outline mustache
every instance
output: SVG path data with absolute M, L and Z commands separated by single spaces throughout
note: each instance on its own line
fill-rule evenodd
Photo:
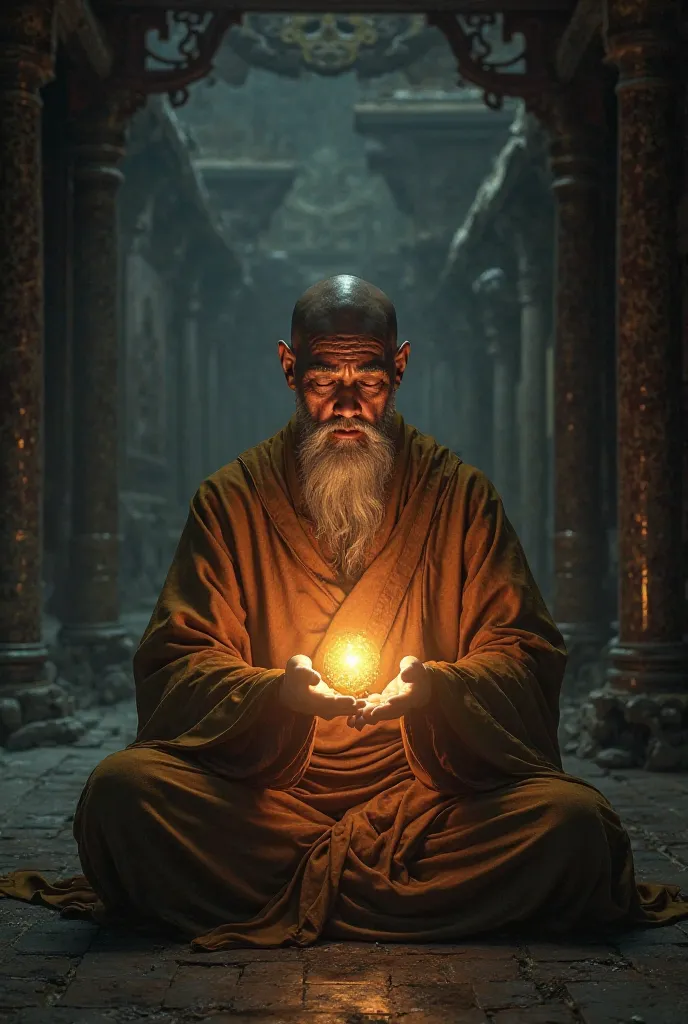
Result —
M 372 438 L 378 438 L 383 434 L 381 430 L 367 421 L 358 417 L 350 418 L 338 416 L 319 424 L 315 425 L 315 432 L 324 434 L 340 431 L 358 431 L 363 433 Z

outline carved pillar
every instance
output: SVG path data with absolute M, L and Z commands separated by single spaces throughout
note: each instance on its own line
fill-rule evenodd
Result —
M 60 687 L 49 685 L 42 631 L 42 515 L 43 289 L 41 129 L 41 87 L 51 78 L 53 67 L 53 3 L 16 2 L 0 10 L 0 320 L 0 491 L 3 500 L 0 521 L 0 741 L 15 747 L 30 746 L 50 737 L 65 740 L 75 737 L 58 722 L 45 721 L 62 716 L 71 704 Z
M 605 526 L 602 511 L 602 488 L 600 440 L 602 383 L 600 354 L 603 335 L 603 318 L 601 310 L 601 244 L 600 223 L 599 132 L 588 128 L 582 111 L 563 94 L 556 98 L 550 123 L 552 186 L 556 202 L 555 363 L 554 376 L 554 613 L 569 650 L 568 681 L 586 689 L 599 672 L 600 656 L 609 635 L 602 590 L 606 553 Z
M 492 365 L 487 350 L 484 328 L 475 295 L 465 293 L 457 298 L 458 311 L 455 318 L 458 335 L 456 345 L 457 373 L 457 405 L 458 437 L 457 452 L 464 461 L 479 468 L 491 478 L 493 471 L 493 402 Z
M 43 508 L 44 532 L 44 581 L 46 585 L 46 611 L 61 619 L 68 554 L 71 493 L 71 419 L 72 397 L 71 368 L 71 287 L 72 185 L 69 149 L 66 134 L 68 111 L 68 78 L 63 73 L 43 91 L 43 143 L 45 297 L 44 389 L 45 457 Z
M 682 413 L 683 421 L 683 468 L 682 472 L 683 540 L 684 612 L 684 635 L 688 635 L 688 8 L 684 4 L 683 17 L 682 48 L 683 58 L 680 63 L 682 71 L 681 79 L 682 111 L 681 121 L 683 142 L 682 153 L 682 173 L 681 196 L 679 204 L 679 247 L 681 259 L 682 305 L 683 391 Z
M 507 514 L 516 527 L 520 527 L 519 488 L 519 455 L 517 413 L 517 398 L 519 367 L 519 354 L 518 334 L 513 321 L 513 308 L 505 293 L 507 286 L 504 271 L 496 268 L 484 272 L 474 284 L 474 290 L 482 301 L 484 330 L 487 352 L 492 360 L 492 478 L 502 498 Z
M 198 324 L 200 309 L 198 282 L 192 281 L 186 294 L 180 319 L 181 335 L 179 387 L 180 442 L 179 449 L 181 460 L 179 479 L 182 489 L 180 499 L 184 505 L 188 504 L 204 478 L 203 441 L 203 418 L 201 412 L 203 389 L 202 365 Z
M 618 225 L 617 288 L 618 431 L 619 635 L 611 648 L 608 678 L 631 729 L 637 725 L 635 755 L 647 754 L 647 767 L 661 769 L 688 767 L 688 654 L 684 641 L 684 585 L 681 552 L 682 416 L 682 368 L 677 220 L 680 152 L 677 130 L 680 83 L 678 55 L 680 4 L 675 0 L 608 0 L 605 31 L 608 61 L 618 69 Z
M 517 253 L 518 281 L 518 295 L 520 307 L 521 363 L 519 460 L 521 505 L 520 537 L 533 574 L 543 593 L 549 593 L 548 521 L 550 478 L 550 460 L 547 433 L 547 352 L 550 316 L 547 311 L 548 283 L 545 278 L 542 248 L 531 232 L 522 228 L 515 231 L 514 236 Z
M 119 400 L 118 380 L 119 318 L 117 193 L 123 177 L 118 165 L 124 153 L 128 114 L 124 98 L 114 94 L 101 99 L 73 116 L 71 131 L 74 188 L 73 325 L 73 483 L 71 534 L 66 609 L 59 640 L 70 661 L 68 671 L 85 685 L 97 686 L 104 671 L 130 658 L 131 644 L 119 619 L 118 565 L 119 555 L 118 474 L 119 452 L 118 420 Z

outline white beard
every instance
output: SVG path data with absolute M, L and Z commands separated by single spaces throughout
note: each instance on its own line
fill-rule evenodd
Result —
M 395 448 L 392 432 L 394 417 L 394 396 L 392 392 L 378 427 L 356 418 L 355 426 L 367 436 L 354 440 L 339 440 L 330 436 L 333 431 L 353 426 L 350 420 L 340 416 L 323 424 L 314 422 L 301 398 L 297 396 L 297 419 L 300 441 L 297 453 L 305 505 L 314 527 L 316 538 L 323 541 L 333 556 L 336 568 L 349 578 L 355 578 L 362 570 L 374 538 L 383 520 L 385 509 L 386 486 L 394 470 Z

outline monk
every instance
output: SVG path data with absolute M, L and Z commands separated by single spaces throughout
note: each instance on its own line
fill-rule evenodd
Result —
M 557 741 L 558 697 L 567 654 L 496 492 L 484 474 L 403 421 L 393 406 L 409 357 L 409 343 L 398 345 L 395 310 L 384 293 L 357 278 L 342 276 L 312 286 L 294 309 L 290 344 L 278 343 L 286 383 L 296 395 L 296 415 L 278 434 L 241 455 L 202 483 L 194 498 L 172 566 L 134 660 L 139 724 L 135 743 L 103 760 L 85 785 L 73 826 L 85 875 L 54 884 L 20 871 L 2 881 L 2 892 L 110 920 L 115 916 L 163 923 L 192 939 L 196 948 L 305 946 L 321 938 L 387 941 L 449 941 L 525 924 L 549 932 L 677 921 L 688 914 L 677 887 L 636 883 L 628 837 L 609 803 L 594 787 L 563 772 Z M 341 636 L 363 636 L 380 656 L 374 683 L 363 697 L 337 691 L 324 671 L 330 646 Z

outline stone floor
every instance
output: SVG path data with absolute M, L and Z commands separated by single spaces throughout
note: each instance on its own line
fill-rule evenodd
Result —
M 688 1024 L 688 925 L 552 944 L 527 939 L 426 946 L 327 944 L 307 950 L 245 951 L 197 954 L 159 938 L 101 931 L 86 922 L 62 920 L 43 908 L 0 901 L 0 1024 L 118 1024 L 145 1020 L 161 1024 L 242 1024 L 264 1022 L 299 1024 L 662 1024 Z M 79 871 L 69 821 L 86 776 L 102 757 L 127 743 L 134 727 L 133 708 L 122 705 L 103 712 L 101 723 L 76 746 L 0 755 L 0 874 L 22 864 L 58 876 Z M 663 776 L 634 771 L 606 771 L 569 759 L 568 769 L 591 780 L 615 803 L 633 839 L 639 877 L 688 885 L 688 776 Z

